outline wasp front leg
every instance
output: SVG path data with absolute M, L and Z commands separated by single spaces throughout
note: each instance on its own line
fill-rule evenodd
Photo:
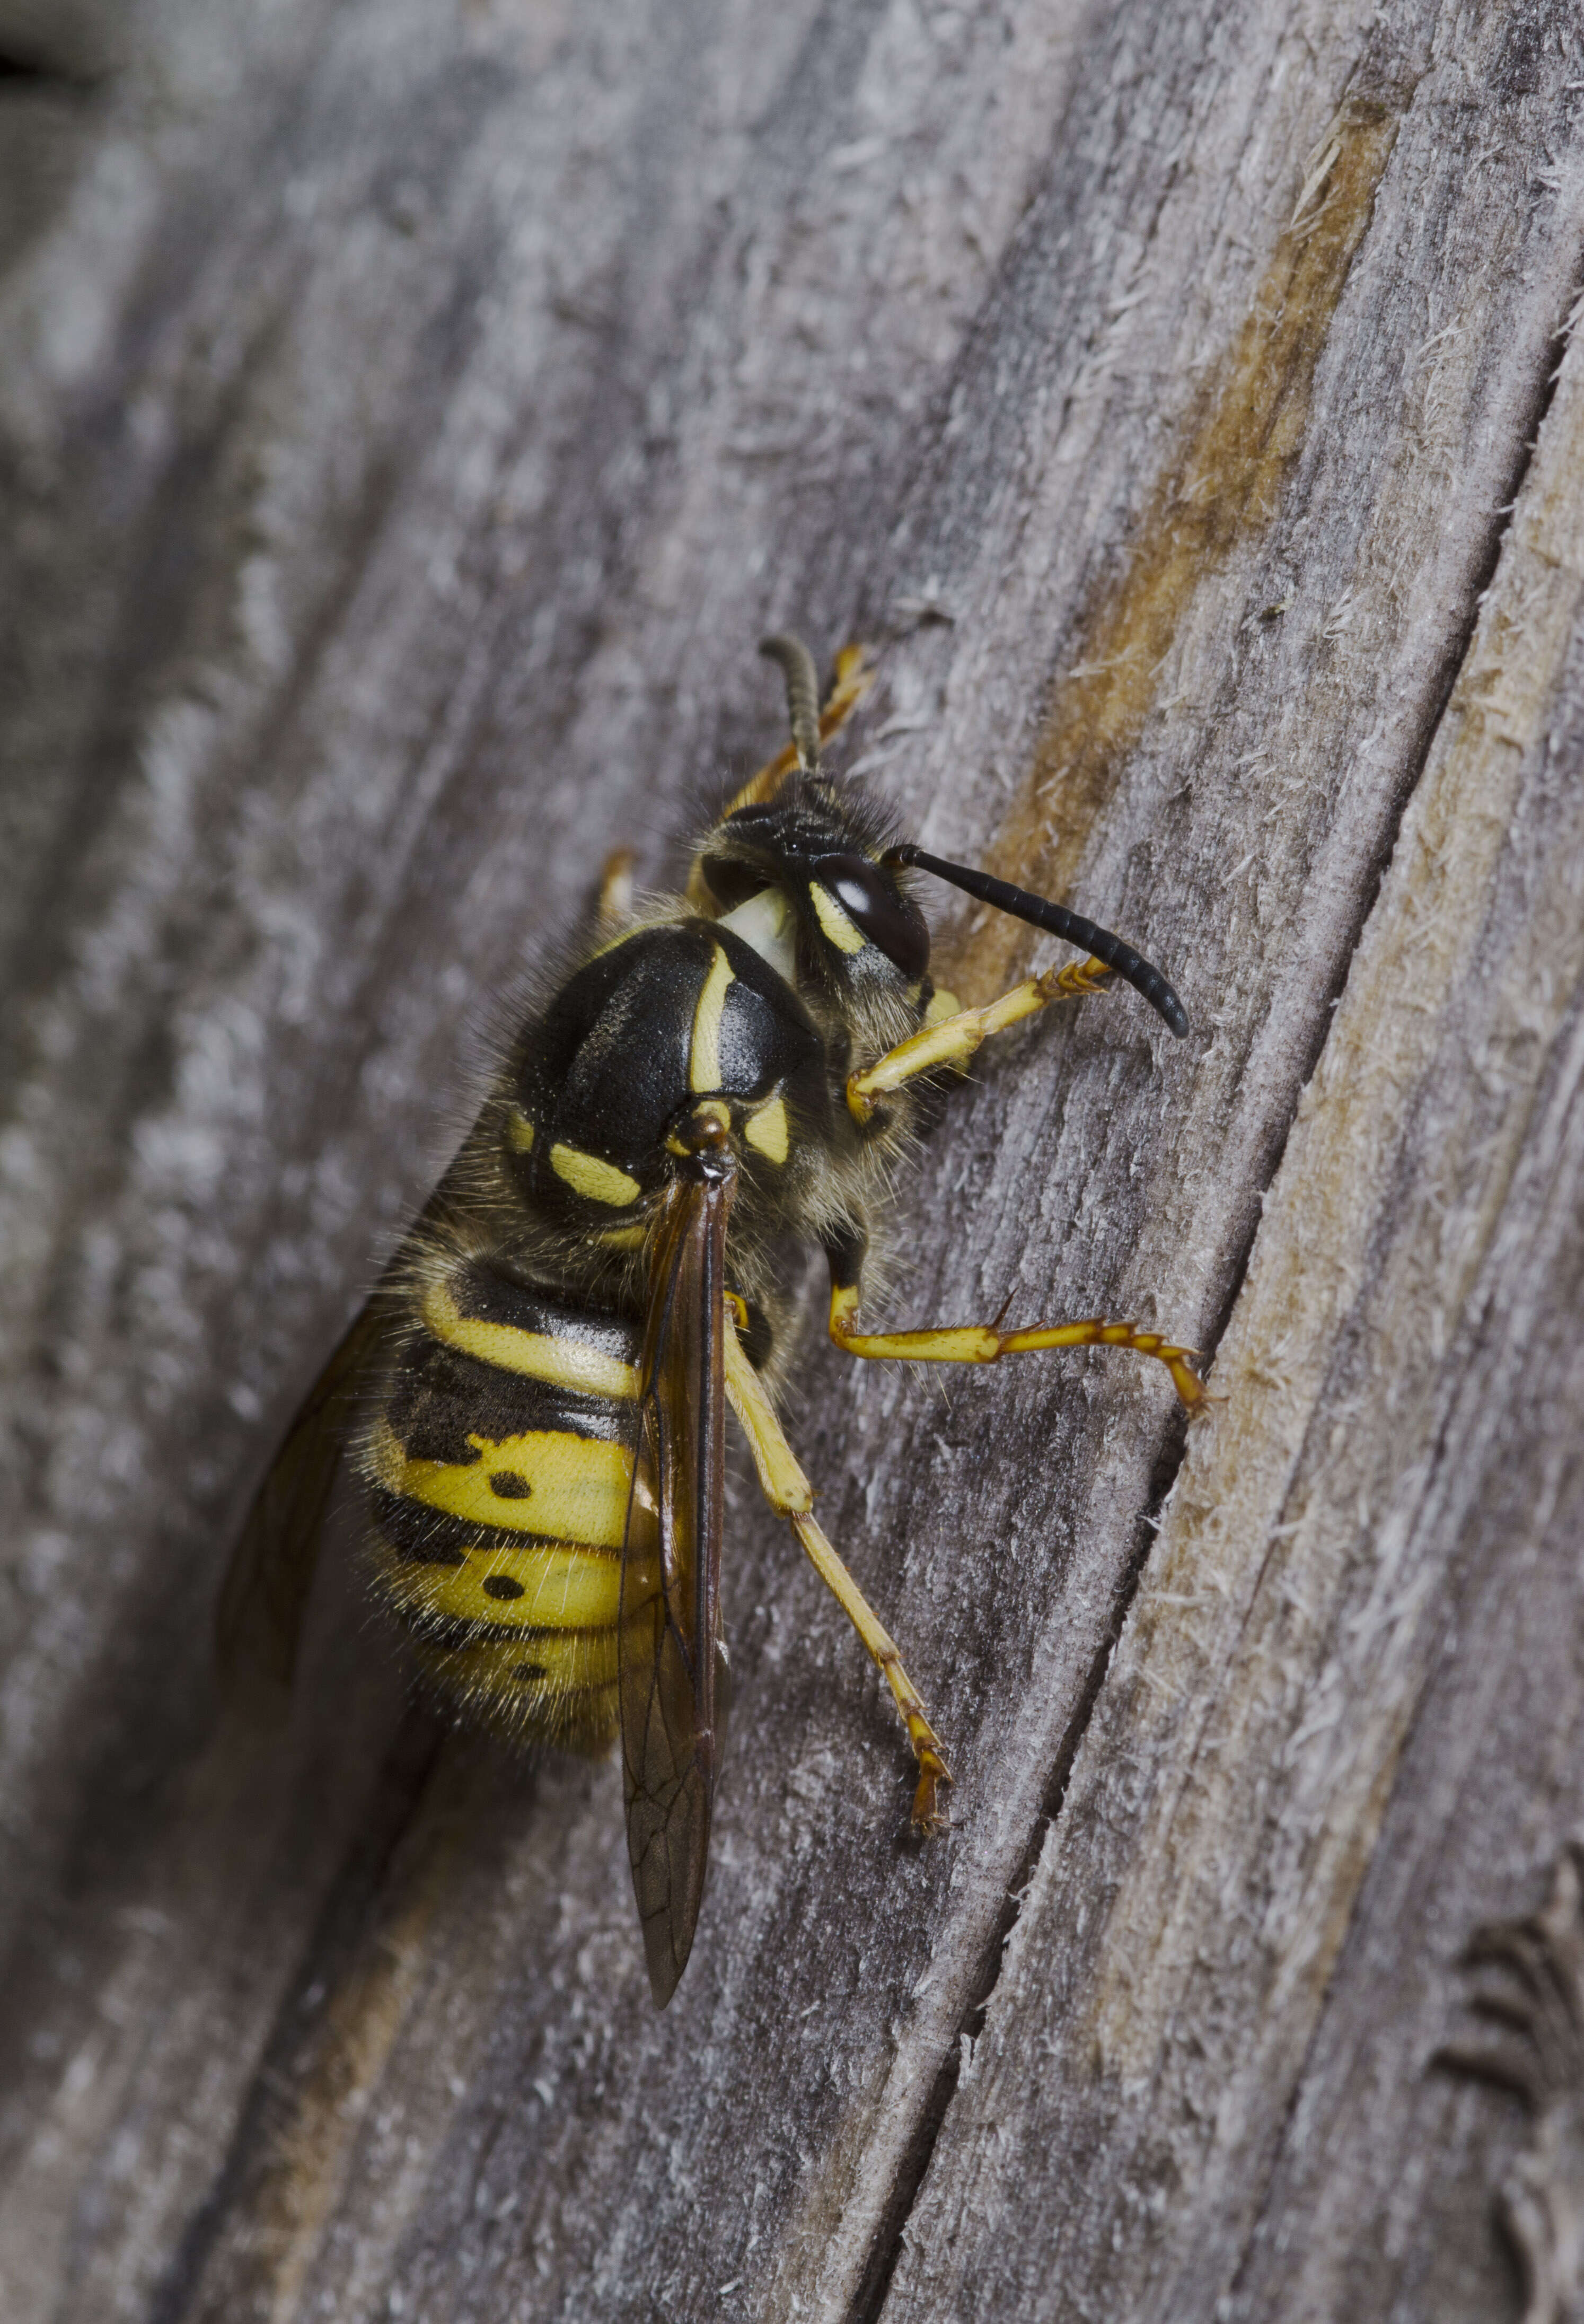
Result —
M 870 689 L 874 678 L 871 651 L 864 645 L 851 642 L 836 657 L 833 684 L 817 716 L 817 747 L 820 751 L 838 733 Z M 799 763 L 797 742 L 786 745 L 732 797 L 724 812 L 724 820 L 746 808 L 763 806 L 776 799 Z M 686 889 L 688 903 L 697 911 L 714 911 L 701 867 L 695 862 Z
M 997 1323 L 944 1326 L 902 1333 L 870 1334 L 857 1333 L 852 1324 L 860 1302 L 863 1243 L 846 1240 L 826 1246 L 832 1277 L 829 1330 L 831 1340 L 848 1353 L 862 1359 L 988 1364 L 1008 1356 L 1065 1347 L 1104 1346 L 1125 1348 L 1163 1362 L 1184 1406 L 1192 1413 L 1202 1405 L 1206 1392 L 1192 1361 L 1193 1351 L 1131 1323 L 1098 1317 L 1002 1331 Z
M 837 655 L 833 686 L 818 713 L 818 744 L 821 751 L 840 732 L 872 687 L 874 676 L 870 649 L 861 644 L 851 643 Z M 798 762 L 796 745 L 788 744 L 761 768 L 732 798 L 725 812 L 729 815 L 748 807 L 761 805 L 775 798 Z
M 629 846 L 619 846 L 605 857 L 594 905 L 594 935 L 596 942 L 604 943 L 622 932 L 631 919 L 634 899 L 635 852 Z
M 941 1069 L 962 1071 L 984 1039 L 1019 1022 L 1056 1001 L 1103 992 L 1113 980 L 1113 971 L 1093 957 L 1027 979 L 984 1008 L 934 1015 L 920 1031 L 903 1041 L 870 1065 L 851 1073 L 846 1084 L 847 1107 L 861 1128 L 868 1126 L 885 1095 L 920 1075 Z M 936 1003 L 950 997 L 937 994 Z
M 916 1830 L 926 1834 L 944 1829 L 946 1820 L 938 1800 L 939 1787 L 952 1781 L 939 1741 L 927 1718 L 923 1702 L 903 1667 L 898 1649 L 812 1515 L 813 1491 L 787 1441 L 760 1382 L 741 1347 L 729 1309 L 724 1337 L 726 1392 L 749 1440 L 762 1491 L 773 1508 L 787 1517 L 815 1568 L 848 1615 L 863 1646 L 887 1681 L 907 1730 L 919 1772 L 911 1820 Z

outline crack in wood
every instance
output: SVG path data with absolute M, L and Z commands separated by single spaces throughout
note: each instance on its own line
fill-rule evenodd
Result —
M 1042 892 L 1065 895 L 1157 696 L 1162 675 L 1194 595 L 1239 542 L 1257 539 L 1275 517 L 1284 484 L 1303 446 L 1315 372 L 1395 143 L 1401 114 L 1372 100 L 1345 102 L 1306 167 L 1297 202 L 1220 365 L 1201 392 L 1174 454 L 1161 468 L 1118 580 L 1102 582 L 1090 608 L 1076 621 L 1073 659 L 1057 683 L 1018 801 L 1003 822 L 988 855 L 991 871 Z M 1011 980 L 1028 944 L 1013 927 L 990 928 L 975 942 L 973 969 L 997 990 Z
M 34 927 L 8 1337 L 27 1471 L 6 1825 L 31 1851 L 10 1908 L 36 1932 L 6 2012 L 19 2087 L 3 2111 L 6 2313 L 1144 2313 L 1083 2272 L 1145 2266 L 1130 2232 L 1232 2262 L 1248 2204 L 1269 2215 L 1263 2147 L 1194 2194 L 1237 2037 L 1265 2038 L 1259 1996 L 1198 1966 L 1289 1881 L 1312 1984 L 1268 2047 L 1270 2116 L 1358 1876 L 1340 1845 L 1310 1887 L 1237 1788 L 1266 1739 L 1215 1660 L 1251 1573 L 1250 1685 L 1297 1667 L 1288 1594 L 1323 1489 L 1268 1504 L 1215 1471 L 1215 1508 L 1186 1507 L 1218 1437 L 1255 1462 L 1273 1438 L 1323 1465 L 1334 1420 L 1284 1397 L 1326 1360 L 1367 1272 L 1348 1239 L 1366 1197 L 1317 1184 L 1294 1093 L 1349 1120 L 1349 1080 L 1429 1004 L 1432 920 L 1392 959 L 1389 1003 L 1347 1040 L 1326 1006 L 1354 962 L 1450 700 L 1506 753 L 1537 650 L 1516 604 L 1476 688 L 1458 685 L 1538 341 L 1573 240 L 1570 168 L 1536 42 L 1495 69 L 1451 19 L 1415 6 L 1379 40 L 1406 60 L 1391 162 L 1329 322 L 1337 248 L 1376 131 L 1337 92 L 1359 88 L 1360 9 L 1098 12 L 1048 60 L 1051 18 L 818 7 L 683 26 L 617 8 L 585 56 L 576 13 L 550 37 L 474 11 L 467 134 L 408 187 L 419 128 L 443 113 L 458 60 L 410 0 L 302 15 L 281 92 L 132 134 L 147 211 L 124 200 L 103 249 L 53 238 L 104 304 L 103 353 L 35 377 L 11 349 L 41 483 L 12 533 L 43 723 L 20 736 L 37 816 L 19 827 L 9 915 L 46 886 L 39 866 L 86 874 Z M 448 1906 L 401 1942 L 437 1791 L 388 1813 L 385 1868 L 349 1869 L 357 1805 L 395 1719 L 300 1689 L 290 1749 L 188 1785 L 178 1844 L 108 1774 L 190 1700 L 222 1508 L 454 1047 L 456 1009 L 598 856 L 612 818 L 670 820 L 685 765 L 748 742 L 743 609 L 832 628 L 893 584 L 939 584 L 957 622 L 899 644 L 887 673 L 916 737 L 892 768 L 900 809 L 981 835 L 1036 807 L 1020 788 L 1065 716 L 1097 699 L 1096 798 L 1060 835 L 1110 888 L 1184 930 L 1206 1037 L 1156 1071 L 1142 1040 L 1086 1011 L 963 1100 L 962 1142 L 925 1162 L 939 1280 L 1156 1295 L 1241 1383 L 1237 1404 L 1187 1446 L 1152 1406 L 1081 1366 L 961 1398 L 968 1416 L 931 1450 L 907 1382 L 855 1389 L 810 1367 L 823 1479 L 962 1748 L 961 1822 L 924 1860 L 877 1845 L 897 1769 L 745 1526 L 746 1667 L 792 1770 L 767 1749 L 740 1764 L 714 1876 L 718 1909 L 677 2012 L 655 2021 L 608 1847 L 603 1779 L 546 1769 L 531 1813 L 475 1825 Z M 1248 484 L 1229 544 L 1206 500 L 1159 474 L 1163 436 L 1202 360 L 1231 362 L 1281 235 L 1299 290 L 1275 299 L 1218 439 L 1213 382 L 1191 404 L 1202 474 Z M 1061 2266 L 997 2308 L 932 2301 L 932 2273 L 1017 2271 L 996 2174 L 1021 2153 Z M 1259 1196 L 1295 1177 L 1310 1204 L 1287 1312 L 1260 1286 Z M 219 430 L 162 537 L 195 581 L 176 587 L 149 550 L 171 466 Z M 1497 1022 L 1512 1050 L 1543 1015 L 1560 941 Z M 810 461 L 742 467 L 732 447 L 806 428 Z M 1220 1918 L 1195 1919 L 1193 1849 L 1230 1868 Z M 1158 2072 L 1170 2106 L 1141 2130 L 1128 2074 Z M 1342 1795 L 1340 1840 L 1379 1812 L 1368 1784 Z M 1174 1861 L 1152 1886 L 1153 1790 Z
M 446 1758 L 449 1730 L 435 1714 L 414 1709 L 405 1717 L 386 1757 L 355 1844 L 329 1893 L 239 2111 L 228 2149 L 150 2305 L 146 2324 L 180 2324 L 188 2316 L 244 2312 L 253 2292 L 275 2313 L 301 2282 L 309 2251 L 341 2183 L 335 2158 L 355 2133 L 359 2107 L 393 2037 L 407 1997 L 407 1971 L 434 1907 L 456 1835 L 443 1832 L 439 1847 L 422 1848 L 422 1833 Z M 218 2312 L 205 2297 L 207 2271 L 218 2239 L 238 2205 L 246 2205 L 253 2222 L 239 2283 L 234 2274 L 222 2288 Z
M 1396 121 L 1373 104 L 1344 108 L 1308 172 L 1291 223 L 1234 347 L 1231 392 L 1213 394 L 1187 453 L 1157 487 L 1146 535 L 1118 592 L 1082 629 L 1082 668 L 1070 675 L 1046 726 L 1020 821 L 1002 829 L 1008 877 L 1052 879 L 1029 871 L 1029 807 L 1072 765 L 1088 772 L 1071 850 L 1071 865 L 1146 718 L 1174 629 L 1202 571 L 1229 550 L 1246 512 L 1254 530 L 1274 518 L 1281 482 L 1297 451 L 1310 388 L 1329 323 L 1360 244 L 1395 134 Z M 1187 1429 L 1179 1426 L 1147 1508 L 1108 1631 L 1086 1683 L 1004 1911 L 985 1949 L 956 2033 L 898 2172 L 897 2188 L 851 2308 L 849 2324 L 879 2324 L 910 2218 L 961 2080 L 964 2053 L 985 2022 L 1027 1886 L 1064 1803 L 1073 1764 L 1099 1702 L 1111 1658 L 1143 1578 L 1159 1516 L 1183 1462 Z M 1579 318 L 1584 253 L 1535 379 L 1530 403 L 1515 423 L 1513 462 L 1482 557 L 1474 563 L 1463 622 L 1450 641 L 1405 752 L 1407 770 L 1306 1054 L 1286 1122 L 1270 1148 L 1258 1194 L 1273 1185 L 1402 829 L 1476 635 L 1484 598 L 1496 575 L 1561 374 L 1555 351 Z M 1206 1377 L 1245 1285 L 1257 1228 L 1254 1222 L 1235 1258 L 1206 1347 Z M 1334 179 L 1336 215 L 1312 268 L 1296 263 L 1320 223 L 1315 199 Z M 1280 2141 L 1231 2287 L 1235 2294 L 1264 2220 Z M 1200 503 L 1203 512 L 1184 540 L 1167 521 L 1174 506 Z M 1216 513 L 1213 481 L 1218 469 L 1236 480 L 1232 507 Z M 1291 298 L 1300 272 L 1309 274 L 1294 318 L 1285 321 L 1283 285 Z M 1088 689 L 1101 704 L 1093 740 L 1082 733 Z M 1009 967 L 1019 943 L 1015 932 L 1003 940 Z M 1294 2078 L 1285 2118 L 1298 2103 L 1302 2075 Z M 1553 2324 L 1549 2309 L 1524 2322 Z
M 1374 102 L 1345 105 L 1309 166 L 1294 210 L 1217 383 L 1204 392 L 1183 448 L 1162 473 L 1122 579 L 1079 624 L 1077 657 L 1049 712 L 1020 806 L 1003 825 L 989 858 L 1001 875 L 1064 890 L 1151 706 L 1174 632 L 1198 585 L 1239 539 L 1268 525 L 1302 440 L 1313 374 L 1395 139 L 1398 116 Z M 897 2173 L 897 2186 L 852 2304 L 851 2324 L 877 2324 L 907 2234 L 907 2224 L 960 2080 L 963 2053 L 985 2021 L 1028 1881 L 1064 1804 L 1069 1775 L 1147 1564 L 1158 1517 L 1182 1465 L 1187 1430 L 1173 1429 L 1105 1636 L 1092 1662 L 1004 1910 L 990 1932 L 957 2028 Z M 989 983 L 1005 982 L 1027 940 L 999 928 L 977 940 L 972 956 L 976 976 L 993 954 Z M 1207 1344 L 1206 1372 L 1239 1296 L 1255 1237 L 1252 1219 Z M 1295 1086 L 1290 1123 L 1331 1026 L 1330 1010 L 1320 1018 L 1314 1051 Z M 1063 838 L 1050 837 L 1047 807 L 1060 780 Z M 1436 719 L 1428 720 L 1414 762 L 1414 780 L 1427 758 Z M 1285 1132 L 1272 1146 L 1261 1194 L 1279 1168 Z M 1361 908 L 1349 958 L 1378 889 L 1378 875 Z M 1450 669 L 1435 719 L 1453 683 Z M 1463 650 L 1478 609 L 1471 604 Z
M 1481 558 L 1473 563 L 1461 626 L 1450 638 L 1404 751 L 1407 775 L 1358 892 L 1358 907 L 1349 938 L 1326 988 L 1323 1003 L 1295 1081 L 1295 1097 L 1258 1183 L 1262 1196 L 1275 1182 L 1304 1093 L 1317 1069 L 1355 957 L 1393 858 L 1406 811 L 1423 776 L 1476 636 L 1481 606 L 1497 569 L 1538 446 L 1539 435 L 1556 395 L 1561 366 L 1554 353 L 1560 342 L 1565 348 L 1584 290 L 1584 253 L 1535 377 L 1531 402 L 1513 430 L 1513 459 Z M 1228 1277 L 1226 1289 L 1207 1341 L 1212 1351 L 1224 1335 L 1241 1293 L 1256 1237 L 1249 1232 Z
M 1148 1501 L 1139 1519 L 1135 1548 L 1122 1576 L 1110 1620 L 1094 1657 L 1053 1771 L 1045 1799 L 981 1958 L 952 2043 L 945 2052 L 912 2142 L 898 2165 L 895 2200 L 879 2229 L 850 2311 L 849 2324 L 877 2324 L 906 2238 L 907 2226 L 960 2081 L 965 2057 L 984 2024 L 1013 1932 L 1048 1834 L 1061 1815 L 1074 1758 L 1100 1697 L 1110 1664 L 1145 1571 L 1161 1513 L 1181 1468 L 1186 1443 L 1186 1416 L 1178 1416 L 1157 1465 Z
M 1561 376 L 1558 346 L 1564 350 L 1579 317 L 1579 299 L 1584 290 L 1584 248 L 1535 379 L 1531 406 L 1515 425 L 1512 469 L 1491 529 L 1484 561 L 1476 568 L 1464 629 L 1454 650 L 1448 651 L 1439 688 L 1424 717 L 1411 783 L 1404 789 L 1387 846 L 1382 849 L 1366 908 L 1361 911 L 1346 964 L 1335 982 L 1335 998 L 1340 997 L 1392 858 L 1410 800 L 1423 777 L 1458 683 L 1474 649 L 1481 609 L 1497 572 L 1505 546 L 1518 518 L 1519 505 Z M 1265 2231 L 1277 2165 L 1303 2086 L 1303 2067 L 1294 2076 L 1285 2113 L 1283 2135 L 1273 2144 L 1263 2190 L 1229 2282 L 1229 2296 L 1235 2299 L 1242 2289 L 1253 2254 Z M 1233 1293 L 1218 1324 L 1217 1342 L 1225 1332 L 1246 1276 L 1254 1241 L 1250 1239 Z M 1312 1077 L 1333 1019 L 1334 998 L 1322 1021 L 1322 1037 L 1303 1079 L 1305 1086 Z M 1319 2038 L 1323 2006 L 1317 2011 L 1305 2053 L 1306 2061 Z M 1405 1752 L 1423 1706 L 1416 1706 L 1401 1744 Z M 1343 1949 L 1339 1944 L 1328 1986 L 1333 1981 Z M 1270 1175 L 1273 1182 L 1286 1144 L 1285 1138 Z M 1360 1888 L 1355 1887 L 1349 1920 L 1358 1910 Z M 1298 1117 L 1295 1105 L 1287 1132 Z

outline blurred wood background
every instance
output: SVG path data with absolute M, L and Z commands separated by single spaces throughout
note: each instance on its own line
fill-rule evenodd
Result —
M 5 1434 L 0 2305 L 8 2324 L 753 2319 L 1467 2319 L 1582 2312 L 1577 1885 L 1552 1869 L 1584 1817 L 1584 354 L 1568 340 L 1584 282 L 1584 26 L 1561 0 L 0 0 L 0 561 L 5 587 L 0 1194 Z M 987 1050 L 898 1195 L 895 1317 L 1132 1314 L 1200 1343 L 1218 1401 L 1185 1433 L 1164 1381 L 1095 1355 L 943 1381 L 849 1366 L 811 1328 L 793 1428 L 831 1531 L 899 1641 L 954 1758 L 950 1839 L 908 1844 L 907 1753 L 855 1640 L 741 1477 L 726 1586 L 738 1704 L 700 1940 L 674 2006 L 649 2006 L 611 1766 L 515 1766 L 429 1726 L 336 1557 L 289 1719 L 216 1702 L 209 1624 L 230 1538 L 280 1429 L 439 1162 L 468 1090 L 466 1028 L 581 909 L 607 846 L 631 838 L 650 882 L 672 876 L 697 802 L 778 736 L 778 689 L 752 647 L 779 624 L 884 641 L 880 681 L 846 752 L 928 845 L 1023 878 L 1127 933 L 1175 977 L 1195 1025 L 1181 1046 L 1125 993 Z M 1464 1943 L 1552 1900 L 1544 1932 L 1514 1941 L 1528 2101 L 1436 2062 L 1471 2034 Z M 947 979 L 974 999 L 1054 950 L 941 904 Z

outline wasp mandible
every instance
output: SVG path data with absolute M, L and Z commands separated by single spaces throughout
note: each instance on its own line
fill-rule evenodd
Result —
M 869 684 L 863 653 L 847 650 L 823 711 L 808 650 L 785 635 L 763 643 L 786 677 L 792 743 L 731 799 L 695 850 L 686 894 L 633 910 L 625 865 L 612 859 L 592 947 L 511 1042 L 471 1134 L 299 1414 L 253 1507 L 221 1598 L 221 1654 L 230 1660 L 262 1626 L 265 1655 L 289 1678 L 336 1462 L 345 1445 L 367 1496 L 372 1583 L 450 1708 L 511 1738 L 594 1753 L 621 1738 L 630 1856 L 654 1997 L 667 2003 L 686 1965 L 700 1909 L 726 1700 L 720 1592 L 728 1403 L 744 1431 L 761 1486 L 843 1607 L 889 1687 L 917 1763 L 915 1828 L 940 1830 L 945 1755 L 895 1646 L 817 1524 L 812 1491 L 775 1415 L 778 1355 L 788 1336 L 787 1251 L 817 1244 L 830 1267 L 830 1337 L 854 1358 L 977 1363 L 1064 1346 L 1120 1346 L 1162 1362 L 1188 1407 L 1204 1394 L 1187 1350 L 1132 1324 L 1093 1318 L 1002 1330 L 998 1322 L 878 1333 L 858 1329 L 865 1252 L 928 1078 L 963 1065 L 983 1039 L 1058 1001 L 1126 980 L 1182 1035 L 1188 1021 L 1171 983 L 1128 944 L 1074 913 L 897 839 L 873 804 L 828 773 L 822 753 Z M 929 935 L 907 875 L 920 870 L 1081 948 L 1083 959 L 1027 979 L 987 1008 L 962 1010 L 931 983 Z

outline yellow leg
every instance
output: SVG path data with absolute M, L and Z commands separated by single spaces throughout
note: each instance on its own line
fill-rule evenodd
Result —
M 597 940 L 605 941 L 620 933 L 631 918 L 634 893 L 633 869 L 636 859 L 633 849 L 622 846 L 609 853 L 603 867 L 595 909 L 595 929 Z
M 848 1615 L 864 1647 L 885 1677 L 905 1724 L 920 1773 L 911 1815 L 915 1828 L 925 1834 L 944 1829 L 946 1820 L 937 1800 L 938 1786 L 952 1781 L 940 1745 L 895 1646 L 811 1514 L 813 1492 L 786 1439 L 760 1380 L 741 1347 L 729 1306 L 724 1338 L 727 1394 L 750 1442 L 761 1488 L 773 1508 L 787 1517 L 813 1565 Z
M 1158 1360 L 1166 1366 L 1182 1402 L 1192 1412 L 1203 1403 L 1206 1392 L 1191 1361 L 1193 1350 L 1168 1343 L 1161 1334 L 1138 1330 L 1136 1325 L 1094 1318 L 1004 1332 L 992 1325 L 971 1325 L 881 1334 L 859 1334 L 851 1326 L 861 1298 L 857 1284 L 833 1284 L 829 1325 L 830 1338 L 847 1352 L 862 1359 L 991 1364 L 1003 1356 L 1064 1347 L 1099 1345 L 1122 1347 Z
M 870 649 L 861 644 L 849 644 L 837 656 L 833 687 L 820 714 L 819 731 L 822 750 L 844 724 L 872 686 Z M 726 811 L 730 814 L 746 807 L 765 804 L 771 800 L 797 763 L 795 748 L 789 744 L 762 768 L 732 798 Z
M 867 1125 L 883 1096 L 919 1074 L 944 1068 L 962 1070 L 983 1039 L 1015 1024 L 1057 1000 L 1103 991 L 1112 980 L 1112 972 L 1098 960 L 1091 957 L 1027 980 L 984 1008 L 960 1011 L 932 1022 L 868 1066 L 852 1073 L 845 1086 L 849 1110 L 861 1126 Z

